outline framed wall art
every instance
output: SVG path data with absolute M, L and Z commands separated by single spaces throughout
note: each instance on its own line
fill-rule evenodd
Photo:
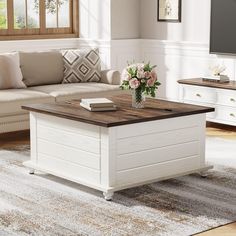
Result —
M 181 8 L 182 0 L 157 0 L 158 4 L 157 3 L 158 9 L 157 8 L 158 13 L 158 21 L 171 22 L 181 22 Z

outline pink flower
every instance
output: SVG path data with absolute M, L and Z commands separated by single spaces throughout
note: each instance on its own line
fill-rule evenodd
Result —
M 147 77 L 147 79 L 151 77 L 151 72 L 147 71 L 144 73 L 145 77 L 146 79 Z
M 147 85 L 150 87 L 154 86 L 155 82 L 156 82 L 157 78 L 155 78 L 151 77 L 151 78 L 147 80 Z
M 130 87 L 133 89 L 135 89 L 139 87 L 140 85 L 140 83 L 138 79 L 134 78 L 130 80 L 129 83 Z
M 156 70 L 152 70 L 151 73 L 151 77 L 156 80 L 157 80 L 157 75 L 155 71 Z

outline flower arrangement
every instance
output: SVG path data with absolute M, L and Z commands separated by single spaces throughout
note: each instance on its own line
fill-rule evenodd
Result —
M 226 67 L 223 63 L 222 65 L 218 64 L 216 65 L 210 66 L 209 68 L 211 72 L 214 76 L 220 76 L 226 69 Z
M 151 66 L 150 63 L 145 64 L 143 63 L 138 63 L 136 64 L 132 64 L 125 68 L 122 74 L 122 83 L 120 87 L 124 90 L 130 90 L 128 89 L 137 90 L 135 91 L 140 94 L 139 95 L 140 97 L 142 94 L 146 95 L 150 95 L 151 97 L 155 97 L 156 95 L 156 91 L 161 84 L 158 82 L 157 78 L 157 74 L 155 70 L 155 66 Z M 138 94 L 136 95 L 138 99 L 138 95 Z

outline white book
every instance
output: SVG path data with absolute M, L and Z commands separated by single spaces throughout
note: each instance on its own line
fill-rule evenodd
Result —
M 94 107 L 94 108 L 97 107 L 97 108 L 102 107 L 113 107 L 114 105 L 113 101 L 110 100 L 106 98 L 92 98 L 88 99 L 81 99 L 81 103 L 87 106 Z
M 114 105 L 111 107 L 92 107 L 85 104 L 81 102 L 80 105 L 81 106 L 86 109 L 90 111 L 113 111 L 117 110 L 117 109 L 116 105 Z

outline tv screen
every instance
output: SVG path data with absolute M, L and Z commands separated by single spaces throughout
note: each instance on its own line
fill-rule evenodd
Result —
M 210 41 L 210 53 L 223 54 L 236 54 L 236 0 L 211 0 L 211 18 Z

